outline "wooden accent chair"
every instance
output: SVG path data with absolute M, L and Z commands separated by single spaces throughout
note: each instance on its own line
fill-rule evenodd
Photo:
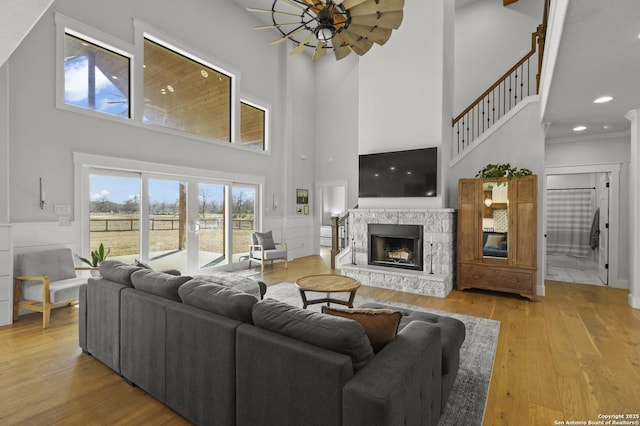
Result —
M 264 265 L 268 262 L 273 265 L 274 260 L 279 260 L 284 261 L 286 270 L 288 267 L 288 250 L 287 243 L 274 242 L 271 230 L 265 233 L 255 232 L 251 234 L 251 240 L 249 256 L 249 269 L 251 269 L 251 263 L 254 262 L 261 264 L 261 272 L 264 272 Z
M 87 278 L 82 278 L 77 276 L 76 270 L 85 268 L 76 268 L 71 249 L 67 248 L 57 248 L 48 250 L 23 253 L 16 255 L 16 272 L 14 280 L 14 293 L 13 316 L 14 322 L 18 320 L 20 308 L 41 312 L 43 316 L 43 330 L 49 326 L 50 313 L 52 308 L 65 305 L 72 305 L 78 303 L 80 285 L 87 283 Z

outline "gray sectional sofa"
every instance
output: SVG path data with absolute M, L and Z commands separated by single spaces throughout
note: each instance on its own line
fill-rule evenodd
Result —
M 397 336 L 375 355 L 361 326 L 354 320 L 307 311 L 268 298 L 262 299 L 265 287 L 250 279 L 225 273 L 196 277 L 174 276 L 108 260 L 101 265 L 102 278 L 90 279 L 80 292 L 79 340 L 81 348 L 121 375 L 128 383 L 136 385 L 196 424 L 239 425 L 436 425 L 458 369 L 460 347 L 464 338 L 464 324 L 454 319 L 406 311 Z

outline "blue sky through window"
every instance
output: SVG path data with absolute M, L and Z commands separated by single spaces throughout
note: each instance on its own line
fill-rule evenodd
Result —
M 86 108 L 90 108 L 89 103 L 89 62 L 87 56 L 79 56 L 65 61 L 65 103 L 76 106 Z M 128 94 L 123 94 L 101 70 L 96 65 L 95 70 L 95 110 L 113 115 L 129 117 L 129 107 Z M 116 75 L 110 78 L 118 78 Z

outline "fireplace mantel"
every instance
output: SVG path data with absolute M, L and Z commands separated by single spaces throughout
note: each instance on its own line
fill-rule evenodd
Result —
M 343 274 L 359 280 L 363 285 L 386 288 L 418 294 L 441 297 L 446 297 L 453 288 L 455 268 L 455 255 L 457 211 L 453 209 L 351 209 L 349 220 L 349 239 L 354 256 L 342 257 L 342 262 L 339 266 Z M 396 224 L 419 225 L 423 226 L 423 267 L 421 271 L 413 271 L 368 265 L 368 224 Z

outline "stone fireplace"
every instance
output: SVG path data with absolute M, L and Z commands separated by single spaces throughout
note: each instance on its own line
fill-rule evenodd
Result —
M 457 212 L 453 209 L 351 209 L 349 219 L 349 237 L 351 252 L 337 257 L 337 264 L 343 275 L 350 276 L 365 285 L 430 296 L 446 297 L 453 288 L 455 267 L 456 223 Z
M 387 224 L 368 224 L 368 264 L 373 265 L 423 271 L 423 225 Z

